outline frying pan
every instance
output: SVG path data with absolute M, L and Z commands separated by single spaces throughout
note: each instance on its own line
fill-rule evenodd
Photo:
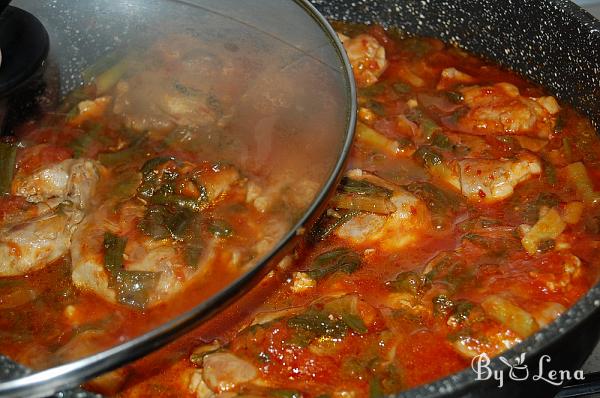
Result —
M 600 123 L 600 23 L 580 8 L 566 0 L 457 0 L 453 1 L 433 0 L 352 0 L 310 0 L 327 18 L 400 27 L 408 33 L 436 37 L 448 42 L 455 43 L 470 51 L 492 59 L 526 76 L 544 86 L 561 100 L 571 104 L 591 119 L 598 130 Z M 545 369 L 577 369 L 583 363 L 600 337 L 600 285 L 596 285 L 570 309 L 553 323 L 502 355 L 514 364 L 523 353 L 530 369 L 536 369 L 541 355 L 548 354 L 553 360 Z M 397 397 L 551 397 L 556 388 L 542 381 L 514 382 L 507 379 L 503 388 L 499 389 L 495 380 L 476 380 L 476 375 L 469 368 L 457 373 L 415 389 L 398 394 Z M 508 365 L 498 359 L 493 359 L 490 365 L 491 370 L 508 372 Z M 73 2 L 72 7 L 76 10 L 80 3 Z
M 600 22 L 575 4 L 565 0 L 535 0 L 525 1 L 503 0 L 407 0 L 403 1 L 385 0 L 372 1 L 366 0 L 312 0 L 313 4 L 327 17 L 331 19 L 362 23 L 376 23 L 386 27 L 395 26 L 410 34 L 435 37 L 495 61 L 539 83 L 564 102 L 569 103 L 591 119 L 597 131 L 600 125 Z M 524 353 L 529 371 L 537 375 L 540 356 L 548 354 L 552 362 L 545 364 L 545 370 L 574 370 L 581 366 L 596 344 L 600 335 L 600 285 L 596 285 L 570 309 L 549 326 L 541 330 L 520 344 L 502 354 L 512 365 Z M 497 358 L 491 361 L 490 370 L 505 372 L 505 385 L 500 390 L 496 379 L 478 380 L 474 371 L 467 369 L 429 384 L 398 394 L 399 397 L 552 397 L 557 388 L 544 381 L 513 381 L 508 378 L 509 366 Z

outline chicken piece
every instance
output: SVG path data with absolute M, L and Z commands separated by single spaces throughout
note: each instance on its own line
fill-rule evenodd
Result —
M 436 87 L 437 90 L 446 90 L 450 89 L 459 84 L 471 84 L 475 83 L 476 79 L 469 75 L 456 69 L 456 68 L 451 67 L 445 69 L 441 72 L 440 79 Z
M 205 356 L 203 360 L 203 378 L 207 386 L 215 392 L 221 392 L 231 390 L 242 384 L 250 382 L 258 377 L 258 369 L 248 361 L 244 360 L 233 354 L 228 352 L 217 352 Z
M 85 100 L 80 102 L 77 106 L 77 114 L 72 118 L 68 120 L 68 124 L 72 126 L 78 126 L 82 124 L 87 121 L 92 120 L 98 119 L 103 116 L 112 100 L 112 98 L 107 96 L 102 96 L 104 97 L 99 97 L 93 100 Z
M 221 126 L 229 119 L 232 100 L 235 93 L 228 89 L 235 80 L 237 89 L 241 90 L 244 84 L 240 82 L 241 71 L 236 68 L 231 57 L 219 55 L 217 48 L 211 47 L 191 35 L 182 34 L 170 36 L 158 42 L 148 50 L 151 56 L 161 60 L 166 64 L 134 66 L 138 69 L 116 85 L 113 112 L 123 117 L 125 125 L 136 131 L 169 131 L 178 126 L 193 128 Z M 173 49 L 172 40 L 176 40 L 185 50 Z M 176 80 L 172 72 L 176 70 Z
M 65 208 L 33 220 L 7 228 L 0 229 L 0 276 L 12 276 L 21 275 L 39 269 L 63 256 L 68 251 L 71 240 L 71 235 L 75 227 L 82 217 L 82 213 L 78 210 Z
M 14 195 L 23 197 L 32 204 L 27 209 L 15 207 L 15 215 L 4 214 L 0 229 L 0 276 L 19 275 L 39 269 L 56 260 L 68 252 L 72 233 L 83 218 L 85 208 L 89 206 L 99 178 L 96 162 L 82 159 L 67 159 L 59 163 L 29 171 L 18 170 L 13 182 L 12 188 Z
M 470 335 L 459 335 L 450 343 L 454 350 L 466 359 L 471 360 L 475 357 L 484 353 L 491 357 L 497 355 L 523 341 L 515 332 L 508 330 L 502 325 L 498 324 L 488 328 L 485 333 Z
M 359 87 L 367 87 L 377 82 L 379 77 L 383 74 L 388 65 L 386 58 L 385 48 L 372 36 L 365 34 L 361 34 L 353 38 L 338 34 L 346 50 L 348 57 L 353 68 L 354 76 Z
M 189 393 L 195 394 L 196 398 L 211 398 L 215 397 L 215 393 L 211 390 L 205 382 L 203 377 L 203 373 L 202 369 L 194 369 L 191 373 L 189 378 L 188 389 Z
M 472 200 L 485 202 L 489 203 L 504 199 L 512 195 L 515 187 L 520 183 L 532 177 L 541 173 L 541 164 L 538 158 L 533 155 L 526 153 L 518 155 L 516 160 L 467 159 L 458 161 L 460 177 L 460 188 L 463 195 Z
M 87 159 L 67 159 L 61 162 L 38 170 L 30 174 L 24 174 L 17 172 L 13 181 L 12 188 L 13 195 L 25 197 L 28 202 L 37 203 L 45 202 L 60 203 L 67 201 L 71 202 L 77 209 L 85 209 L 89 204 L 99 178 L 98 170 L 99 166 L 97 162 Z
M 486 315 L 505 326 L 517 334 L 522 338 L 526 338 L 539 329 L 539 325 L 533 316 L 522 308 L 513 303 L 509 300 L 497 295 L 491 295 L 484 300 L 481 305 Z
M 567 310 L 565 306 L 559 303 L 553 302 L 546 302 L 541 305 L 533 314 L 538 324 L 543 327 L 553 322 L 557 318 L 561 315 Z
M 429 211 L 423 202 L 408 192 L 398 188 L 393 194 L 390 199 L 396 210 L 389 215 L 381 215 L 369 213 L 362 213 L 354 217 L 336 230 L 336 235 L 354 245 L 380 243 L 385 250 L 399 249 L 417 240 L 420 232 L 429 229 L 431 223 Z
M 530 272 L 530 276 L 540 282 L 549 290 L 553 292 L 565 292 L 571 289 L 571 286 L 574 281 L 581 277 L 582 273 L 583 265 L 579 258 L 569 252 L 562 251 L 557 254 L 560 256 L 559 263 L 556 267 L 540 270 Z
M 144 177 L 137 191 L 138 196 L 119 203 L 109 200 L 84 220 L 74 235 L 71 247 L 72 271 L 72 280 L 79 288 L 92 291 L 110 302 L 118 302 L 139 308 L 146 308 L 165 300 L 182 289 L 187 281 L 207 270 L 210 264 L 216 261 L 227 263 L 233 259 L 225 259 L 217 254 L 218 238 L 203 227 L 198 214 L 212 205 L 240 179 L 239 172 L 233 167 L 224 165 L 216 166 L 203 165 L 199 167 L 187 162 L 180 162 L 167 158 L 155 158 L 147 162 L 142 168 Z M 105 264 L 107 234 L 125 241 L 122 256 L 122 269 L 110 271 Z M 174 182 L 168 178 L 176 178 L 176 186 L 181 187 L 173 194 L 176 199 L 171 201 L 160 194 L 162 187 Z M 138 283 L 126 283 L 125 278 L 140 278 Z
M 524 233 L 521 241 L 524 248 L 530 255 L 534 255 L 539 251 L 540 245 L 549 240 L 556 240 L 568 225 L 561 217 L 558 211 L 554 208 L 549 209 L 544 207 L 542 207 L 538 221 L 531 227 L 522 224 L 521 229 Z
M 86 218 L 74 234 L 71 246 L 72 280 L 78 288 L 93 291 L 107 300 L 113 302 L 120 302 L 137 307 L 145 307 L 153 305 L 181 290 L 185 282 L 200 272 L 204 267 L 189 267 L 172 242 L 157 241 L 137 231 L 137 225 L 145 213 L 145 207 L 136 201 L 129 201 L 119 206 L 112 202 L 106 203 L 97 211 Z M 120 236 L 128 236 L 124 252 L 124 272 L 143 272 L 147 284 L 141 288 L 139 299 L 131 299 L 127 292 L 121 291 L 113 280 L 113 276 L 104 266 L 105 236 L 107 232 Z M 202 248 L 202 254 L 197 264 L 205 264 L 215 259 L 215 243 L 211 241 Z M 115 207 L 119 208 L 115 213 Z
M 478 135 L 499 134 L 520 134 L 543 138 L 547 138 L 554 128 L 556 116 L 560 109 L 556 100 L 552 97 L 530 98 L 521 96 L 518 87 L 508 83 L 498 83 L 492 86 L 475 86 L 465 87 L 460 90 L 464 97 L 464 103 L 469 109 L 468 113 L 459 120 L 458 125 L 461 130 L 465 132 Z

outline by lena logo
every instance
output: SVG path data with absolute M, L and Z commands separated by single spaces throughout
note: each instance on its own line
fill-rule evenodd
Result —
M 498 388 L 502 388 L 505 384 L 505 380 L 522 381 L 530 380 L 546 382 L 555 386 L 560 386 L 569 381 L 574 380 L 584 381 L 584 375 L 583 370 L 577 370 L 573 371 L 565 370 L 556 370 L 548 368 L 551 361 L 550 355 L 542 355 L 537 364 L 537 369 L 531 369 L 525 362 L 525 353 L 523 353 L 517 358 L 512 363 L 502 356 L 498 357 L 501 362 L 508 366 L 508 369 L 500 369 L 492 370 L 490 366 L 491 361 L 489 357 L 485 352 L 472 359 L 471 366 L 477 377 L 476 380 L 488 380 L 493 379 L 498 382 Z

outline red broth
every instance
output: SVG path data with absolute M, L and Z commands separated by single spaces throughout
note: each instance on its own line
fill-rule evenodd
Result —
M 325 63 L 248 26 L 243 46 L 232 45 L 224 34 L 207 44 L 205 32 L 165 33 L 133 49 L 118 50 L 82 72 L 87 84 L 69 94 L 62 104 L 17 128 L 16 135 L 0 142 L 0 330 L 2 353 L 37 370 L 89 355 L 136 337 L 194 307 L 252 269 L 301 218 L 333 169 L 344 140 L 347 115 L 336 110 L 347 105 L 334 100 L 345 93 L 342 75 Z M 317 101 L 312 95 L 316 88 L 325 90 Z M 308 169 L 301 163 L 309 158 L 312 167 Z
M 590 123 L 566 104 L 559 104 L 539 87 L 498 66 L 431 38 L 407 38 L 383 28 L 337 24 L 353 65 L 358 85 L 359 124 L 347 171 L 327 209 L 292 259 L 283 263 L 252 292 L 199 329 L 147 358 L 93 381 L 88 388 L 123 397 L 167 396 L 336 397 L 376 397 L 418 386 L 465 368 L 476 354 L 497 355 L 546 326 L 581 297 L 598 279 L 598 244 L 600 235 L 598 138 Z M 11 355 L 30 364 L 42 351 L 31 347 L 51 347 L 53 341 L 69 336 L 63 320 L 50 312 L 45 319 L 29 319 L 24 310 L 0 313 L 1 330 L 37 330 L 21 341 L 12 336 Z M 25 283 L 44 288 L 56 297 L 52 305 L 61 308 L 68 296 L 52 282 L 70 271 L 67 261 L 48 274 L 35 273 Z M 96 300 L 92 314 L 100 322 L 117 307 Z M 84 311 L 92 305 L 94 297 L 76 292 L 78 307 Z M 148 315 L 127 314 L 127 326 L 134 329 Z

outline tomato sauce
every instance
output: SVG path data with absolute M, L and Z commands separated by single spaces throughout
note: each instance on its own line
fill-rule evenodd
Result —
M 393 30 L 357 25 L 335 24 L 353 65 L 358 86 L 359 123 L 346 174 L 324 213 L 288 261 L 283 261 L 252 291 L 197 330 L 140 361 L 89 383 L 88 387 L 114 396 L 279 397 L 377 397 L 418 386 L 464 369 L 477 354 L 498 355 L 544 327 L 569 308 L 598 280 L 600 232 L 600 162 L 600 141 L 589 121 L 565 104 L 559 104 L 540 87 L 497 65 L 434 39 L 406 37 Z M 13 284 L 27 287 L 36 295 L 46 292 L 53 299 L 4 310 L 0 300 L 0 330 L 7 345 L 2 352 L 32 366 L 50 361 L 63 351 L 52 346 L 95 324 L 109 323 L 114 333 L 111 338 L 136 335 L 150 323 L 184 308 L 182 296 L 142 312 L 108 303 L 63 281 L 71 264 L 63 259 L 51 268 L 20 278 L 0 278 L 0 290 L 15 292 Z M 253 233 L 244 229 L 248 218 L 259 219 L 261 214 L 252 212 L 234 216 L 236 209 L 228 208 L 219 213 L 247 237 Z M 204 298 L 217 289 L 209 284 L 189 291 Z M 22 206 L 21 201 L 2 199 L 3 208 Z M 67 321 L 61 312 L 67 304 L 75 307 Z M 206 278 L 223 278 L 222 270 L 215 269 Z M 79 311 L 87 312 L 79 321 Z

